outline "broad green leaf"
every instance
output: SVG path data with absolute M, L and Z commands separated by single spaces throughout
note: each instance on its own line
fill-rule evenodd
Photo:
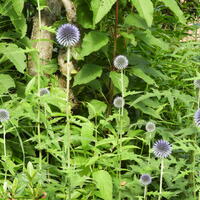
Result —
M 125 24 L 132 26 L 139 27 L 137 28 L 147 29 L 148 27 L 145 20 L 143 18 L 136 14 L 129 14 L 125 19 Z
M 81 57 L 87 56 L 93 52 L 97 51 L 108 43 L 109 40 L 107 35 L 104 33 L 103 33 L 96 31 L 92 31 L 90 32 L 84 36 L 83 40 L 82 47 L 80 54 Z
M 154 11 L 153 5 L 151 1 L 152 0 L 132 0 L 132 3 L 136 8 L 140 16 L 144 18 L 149 28 L 150 27 L 151 27 L 153 20 L 153 9 Z
M 162 2 L 173 12 L 174 12 L 174 13 L 178 18 L 181 23 L 185 24 L 186 22 L 186 20 L 183 13 L 179 7 L 176 1 L 174 0 L 159 0 Z
M 29 161 L 27 165 L 27 170 L 28 174 L 32 179 L 34 177 L 36 172 L 33 166 L 32 162 Z
M 136 32 L 137 37 L 139 38 L 144 42 L 150 46 L 152 45 L 155 46 L 159 47 L 164 50 L 168 50 L 169 48 L 169 44 L 165 42 L 160 38 L 157 38 L 153 36 L 150 30 L 149 30 L 142 32 L 140 31 Z
M 96 185 L 100 192 L 101 196 L 104 200 L 112 200 L 113 198 L 112 199 L 113 188 L 112 179 L 110 175 L 107 171 L 101 170 L 97 171 L 93 173 L 93 178 L 96 183 Z
M 131 68 L 130 72 L 136 76 L 144 80 L 147 84 L 151 84 L 156 85 L 155 81 L 149 76 L 146 74 L 144 72 L 139 66 L 135 66 Z
M 15 84 L 14 80 L 9 76 L 11 75 L 5 74 L 0 74 L 0 94 L 2 94 L 8 92 L 8 89 L 14 87 L 15 87 Z
M 93 12 L 93 23 L 94 25 L 101 21 L 102 18 L 109 12 L 113 5 L 116 1 L 117 0 L 92 0 L 91 3 L 91 9 Z
M 125 38 L 131 41 L 129 42 L 134 46 L 138 45 L 137 44 L 136 39 L 135 41 L 135 37 L 133 33 L 121 32 L 120 34 Z
M 93 133 L 94 131 L 94 125 L 90 122 L 85 122 L 87 123 L 83 123 L 81 130 L 81 141 L 83 149 L 88 149 L 89 147 L 89 143 L 92 141 L 94 141 Z
M 23 51 L 23 49 L 19 48 L 17 45 L 9 43 L 10 44 L 6 43 L 0 43 L 0 54 L 2 54 L 13 63 L 19 72 L 24 73 L 24 71 L 26 67 L 26 62 L 25 64 L 26 57 Z
M 97 78 L 98 77 L 100 77 L 102 73 L 102 67 L 98 65 L 90 64 L 85 64 L 82 68 L 77 74 L 74 78 L 74 82 L 73 86 L 89 83 L 91 81 Z
M 93 117 L 102 115 L 106 110 L 107 108 L 107 106 L 104 102 L 94 99 L 88 103 L 89 119 L 93 118 Z
M 21 15 L 24 5 L 24 0 L 12 0 L 13 6 L 13 7 L 15 11 L 18 16 Z
M 111 72 L 110 73 L 110 77 L 115 87 L 121 91 L 122 93 L 122 88 L 121 75 L 120 73 L 113 71 Z M 129 80 L 127 76 L 125 75 L 123 75 L 123 83 L 124 87 L 123 90 L 125 91 L 128 86 L 129 82 Z

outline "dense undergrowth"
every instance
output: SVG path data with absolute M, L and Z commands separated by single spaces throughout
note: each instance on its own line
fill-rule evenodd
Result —
M 49 2 L 57 2 L 45 0 L 5 0 L 0 2 L 0 84 L 1 104 L 0 109 L 6 109 L 9 113 L 9 119 L 1 122 L 0 137 L 1 158 L 0 169 L 0 199 L 27 199 L 41 199 L 56 200 L 65 199 L 96 200 L 100 199 L 109 200 L 140 200 L 144 199 L 195 200 L 200 199 L 200 162 L 199 131 L 194 122 L 194 114 L 199 107 L 200 97 L 199 87 L 194 87 L 193 81 L 200 79 L 199 68 L 200 64 L 199 45 L 200 34 L 199 30 L 199 1 L 149 0 L 73 0 L 76 9 L 76 21 L 68 16 L 63 6 L 61 10 L 49 6 Z M 55 38 L 57 30 L 61 25 L 67 23 L 75 24 L 79 29 L 81 36 L 79 43 L 73 47 L 69 48 L 64 47 L 57 42 Z M 172 154 L 164 160 L 162 192 L 160 192 L 160 180 L 162 159 L 156 158 L 152 149 L 154 143 L 161 139 L 168 141 L 172 146 Z M 47 40 L 52 46 L 52 56 L 44 63 L 38 53 L 38 48 L 32 44 L 39 41 L 42 48 Z M 41 38 L 32 38 L 34 23 L 38 16 L 38 30 L 46 30 L 53 34 L 53 40 Z M 117 55 L 123 55 L 127 57 L 129 64 L 124 70 L 119 70 L 114 67 L 113 61 Z M 141 182 L 140 178 L 142 174 L 149 174 L 152 178 L 152 182 L 148 186 L 146 197 L 144 197 L 144 186 Z M 64 58 L 67 64 L 63 66 L 73 68 L 70 74 L 60 68 L 58 59 L 62 51 L 66 55 Z M 44 26 L 42 21 L 47 11 L 56 15 L 52 25 Z M 113 103 L 114 99 L 120 95 L 126 100 L 123 108 L 117 108 Z M 157 126 L 153 132 L 148 132 L 145 128 L 147 122 L 152 122 Z M 35 66 L 35 74 L 31 74 L 28 69 L 28 65 Z M 30 59 L 34 64 L 30 64 Z

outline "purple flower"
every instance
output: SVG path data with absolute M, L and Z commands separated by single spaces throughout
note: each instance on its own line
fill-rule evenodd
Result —
M 9 112 L 5 109 L 0 109 L 0 122 L 3 122 L 9 120 L 10 116 L 9 118 Z
M 152 181 L 152 180 L 151 176 L 147 174 L 143 174 L 142 176 L 141 174 L 140 181 L 141 183 L 146 186 L 150 184 Z
M 195 114 L 194 116 L 194 120 L 197 127 L 200 127 L 200 109 L 198 109 Z
M 153 148 L 154 155 L 159 158 L 164 158 L 168 157 L 171 153 L 172 152 L 172 148 L 171 144 L 167 141 L 163 140 L 158 140 L 158 141 L 154 143 Z
M 79 42 L 80 38 L 80 34 L 79 30 L 75 25 L 69 24 L 65 24 L 61 25 L 58 29 L 56 34 L 56 38 L 59 44 L 66 47 L 74 46 L 75 45 Z
M 128 60 L 125 56 L 121 55 L 117 56 L 114 60 L 114 64 L 115 68 L 116 68 L 120 70 L 125 69 L 128 65 Z

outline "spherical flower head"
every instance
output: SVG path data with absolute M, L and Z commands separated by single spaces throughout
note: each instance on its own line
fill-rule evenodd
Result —
M 140 181 L 144 186 L 145 186 L 149 185 L 152 181 L 152 180 L 151 176 L 147 174 L 143 174 L 142 176 L 141 174 Z
M 114 63 L 115 68 L 119 69 L 120 70 L 125 69 L 128 65 L 128 60 L 126 56 L 120 55 L 116 57 L 115 56 Z
M 153 148 L 154 155 L 159 158 L 167 158 L 172 152 L 172 148 L 171 144 L 167 141 L 163 140 L 158 140 L 158 141 L 154 143 Z
M 196 80 L 194 80 L 194 84 L 195 88 L 199 88 L 200 90 L 200 79 Z
M 10 116 L 9 118 L 9 112 L 5 109 L 0 109 L 0 122 L 3 122 L 9 120 Z
M 195 112 L 194 117 L 194 121 L 197 127 L 200 127 L 200 109 L 199 109 Z
M 120 108 L 124 107 L 125 103 L 125 101 L 123 97 L 117 97 L 115 98 L 113 103 L 116 108 Z
M 145 128 L 147 132 L 151 132 L 155 131 L 156 127 L 154 123 L 152 122 L 148 122 L 145 127 Z
M 70 47 L 75 45 L 79 42 L 80 38 L 80 34 L 79 30 L 75 25 L 71 24 L 65 24 L 61 25 L 58 29 L 56 34 L 56 38 L 59 44 L 66 47 Z
M 47 88 L 41 88 L 40 91 L 40 96 L 47 95 L 51 94 L 50 93 L 49 89 Z

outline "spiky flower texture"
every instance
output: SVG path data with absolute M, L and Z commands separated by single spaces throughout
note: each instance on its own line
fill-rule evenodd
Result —
M 200 109 L 199 109 L 195 112 L 194 119 L 195 123 L 197 127 L 200 127 Z
M 75 45 L 79 42 L 80 38 L 80 34 L 79 30 L 75 25 L 71 24 L 65 24 L 61 25 L 58 29 L 56 34 L 56 38 L 59 44 L 66 47 L 70 47 Z
M 0 109 L 0 122 L 3 122 L 9 120 L 10 116 L 9 118 L 9 112 L 5 109 Z
M 151 176 L 147 174 L 143 174 L 142 176 L 141 174 L 140 181 L 144 186 L 145 186 L 149 185 L 152 181 L 152 180 Z
M 195 88 L 199 88 L 200 90 L 200 79 L 196 79 L 198 80 L 194 80 L 194 84 Z
M 120 108 L 124 107 L 125 103 L 125 101 L 123 97 L 117 97 L 115 98 L 113 103 L 116 108 Z
M 172 148 L 171 144 L 167 141 L 163 140 L 158 140 L 158 141 L 154 143 L 153 148 L 154 155 L 159 158 L 164 158 L 168 157 L 171 153 L 172 152 Z
M 147 132 L 151 132 L 155 131 L 156 127 L 154 123 L 152 122 L 148 122 L 145 127 L 145 128 Z
M 47 95 L 51 94 L 50 93 L 48 88 L 41 88 L 40 91 L 40 96 Z
M 128 60 L 126 56 L 120 55 L 116 57 L 115 56 L 114 63 L 115 68 L 120 69 L 118 70 L 122 70 L 125 69 L 128 65 Z

